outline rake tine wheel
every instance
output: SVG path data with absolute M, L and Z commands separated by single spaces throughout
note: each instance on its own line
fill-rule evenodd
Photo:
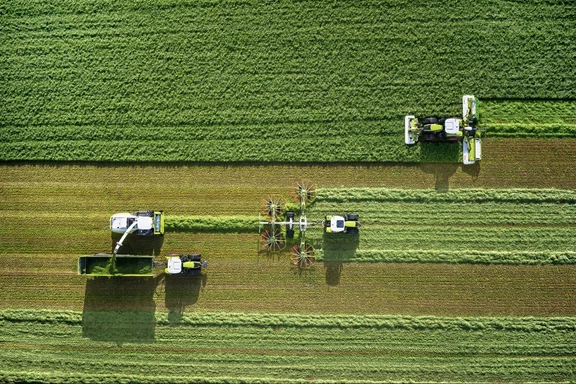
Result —
M 302 205 L 312 202 L 316 196 L 316 190 L 311 182 L 306 181 L 298 183 L 296 190 L 296 200 Z
M 266 250 L 271 251 L 278 251 L 282 250 L 285 246 L 285 238 L 280 229 L 268 229 L 263 232 L 261 236 L 261 241 L 262 245 Z
M 263 210 L 262 210 L 265 215 L 274 219 L 282 214 L 283 206 L 280 198 L 276 196 L 272 196 L 270 197 L 264 201 L 263 206 Z
M 307 244 L 303 245 L 297 245 L 292 248 L 291 252 L 291 256 L 290 256 L 292 264 L 297 265 L 299 268 L 304 269 L 309 268 L 315 261 L 315 257 L 313 254 L 313 247 Z

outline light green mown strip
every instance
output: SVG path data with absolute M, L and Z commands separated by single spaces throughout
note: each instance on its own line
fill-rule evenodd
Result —
M 167 216 L 165 220 L 165 227 L 166 231 L 179 232 L 234 232 L 238 233 L 253 232 L 258 232 L 258 223 L 259 219 L 257 216 L 253 217 L 245 216 L 232 216 L 234 217 L 218 216 L 213 217 L 207 216 Z
M 364 315 L 316 315 L 280 314 L 236 313 L 226 312 L 193 312 L 178 316 L 176 325 L 187 326 L 233 327 L 284 327 L 307 328 L 331 328 L 352 329 L 356 328 L 422 330 L 500 330 L 530 332 L 547 331 L 576 331 L 576 317 L 558 317 L 548 318 L 526 317 L 469 317 L 463 318 L 426 316 Z M 19 309 L 6 309 L 0 311 L 0 320 L 9 323 L 32 323 L 55 324 L 82 325 L 84 313 L 75 311 Z M 170 314 L 156 312 L 154 322 L 158 325 L 174 325 Z M 122 311 L 98 311 L 103 322 L 122 315 Z
M 481 105 L 482 122 L 486 125 L 488 135 L 502 137 L 576 137 L 576 100 L 503 100 L 482 100 Z
M 370 263 L 377 262 L 404 263 L 453 263 L 486 264 L 531 265 L 543 265 L 552 264 L 556 265 L 569 264 L 576 264 L 576 252 L 567 251 L 563 252 L 539 251 L 484 251 L 468 250 L 460 251 L 438 250 L 390 250 L 368 249 L 360 249 L 354 252 L 348 252 L 344 250 L 334 250 L 328 251 L 318 250 L 316 256 L 317 261 L 332 262 L 366 262 Z
M 542 189 L 452 189 L 441 193 L 431 189 L 408 190 L 404 189 L 374 188 L 320 188 L 317 193 L 317 197 L 320 202 L 329 201 L 343 202 L 362 201 L 395 202 L 424 202 L 428 203 L 445 202 L 453 203 L 464 202 L 472 204 L 488 202 L 509 203 L 563 203 L 576 204 L 576 190 Z
M 2 341 L 0 379 L 4 381 L 95 382 L 113 382 L 124 381 L 180 383 L 185 381 L 246 383 L 261 382 L 301 382 L 312 379 L 321 382 L 456 382 L 473 382 L 503 379 L 507 381 L 568 381 L 573 375 L 573 358 L 576 352 L 576 319 L 569 317 L 546 318 L 480 317 L 454 318 L 444 317 L 244 314 L 236 313 L 156 313 L 152 311 L 130 312 L 104 311 L 100 312 L 32 311 L 5 310 L 0 312 L 0 337 Z M 188 363 L 192 355 L 194 370 Z

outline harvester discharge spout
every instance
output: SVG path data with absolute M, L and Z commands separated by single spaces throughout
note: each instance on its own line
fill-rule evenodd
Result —
M 137 225 L 139 223 L 136 221 L 134 221 L 127 229 L 124 233 L 123 235 L 117 243 L 113 251 L 113 255 L 115 256 L 117 254 L 123 243 L 126 238 Z

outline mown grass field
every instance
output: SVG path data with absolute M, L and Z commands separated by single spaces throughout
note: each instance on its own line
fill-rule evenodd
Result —
M 311 1 L 290 2 L 145 0 L 129 3 L 105 0 L 62 1 L 9 1 L 0 8 L 0 93 L 2 97 L 0 140 L 0 160 L 179 161 L 235 162 L 239 161 L 344 162 L 356 161 L 459 162 L 458 146 L 405 146 L 402 140 L 404 114 L 460 114 L 462 94 L 473 94 L 481 98 L 481 118 L 485 107 L 488 135 L 520 137 L 575 137 L 576 95 L 574 5 L 559 1 L 506 2 L 480 1 L 341 1 L 334 3 Z
M 466 193 L 455 189 L 447 193 L 434 192 L 435 178 L 417 168 L 394 166 L 301 167 L 289 166 L 204 167 L 200 166 L 163 167 L 146 166 L 4 165 L 1 173 L 2 217 L 5 224 L 0 236 L 2 290 L 0 294 L 0 307 L 5 308 L 57 308 L 80 311 L 93 296 L 111 305 L 110 294 L 101 292 L 76 274 L 76 258 L 83 254 L 111 251 L 111 240 L 108 230 L 108 217 L 113 212 L 125 210 L 127 206 L 165 208 L 169 225 L 176 217 L 212 216 L 226 224 L 230 216 L 240 216 L 245 224 L 256 219 L 262 200 L 271 193 L 289 196 L 293 187 L 292 175 L 303 174 L 315 182 L 329 186 L 380 185 L 411 173 L 415 187 L 425 182 L 428 189 L 414 191 L 420 202 L 407 202 L 409 191 L 398 201 L 389 198 L 345 202 L 346 193 L 336 188 L 320 190 L 318 201 L 309 214 L 320 217 L 329 210 L 357 210 L 365 224 L 353 257 L 386 261 L 390 263 L 355 263 L 348 259 L 319 261 L 311 270 L 300 272 L 290 267 L 286 253 L 275 255 L 258 254 L 258 234 L 245 228 L 236 233 L 234 224 L 226 230 L 175 228 L 165 236 L 162 253 L 201 252 L 209 262 L 207 279 L 182 287 L 179 281 L 156 280 L 150 283 L 154 292 L 151 301 L 158 310 L 249 311 L 279 313 L 319 313 L 442 315 L 505 315 L 572 316 L 576 310 L 572 299 L 575 292 L 574 265 L 570 265 L 575 250 L 570 238 L 574 208 L 572 191 L 533 190 L 526 192 L 487 191 L 487 200 L 471 208 L 466 207 Z M 428 256 L 428 261 L 456 261 L 460 247 L 459 236 L 467 236 L 464 257 L 478 257 L 460 264 L 419 264 L 414 258 Z M 508 260 L 524 256 L 522 263 L 550 265 L 486 265 L 485 257 Z M 497 203 L 507 193 L 513 197 L 532 196 L 532 201 Z M 272 183 L 261 176 L 271 170 L 285 174 Z M 324 240 L 320 229 L 310 229 L 310 239 L 321 244 Z M 460 211 L 464 211 L 479 224 L 464 225 Z M 447 236 L 427 235 L 427 230 L 434 227 Z M 380 189 L 358 190 L 362 193 L 383 194 Z M 455 203 L 444 201 L 455 194 L 462 201 Z M 382 249 L 397 258 L 384 260 Z M 437 203 L 426 202 L 427 196 L 436 196 Z M 330 200 L 330 193 L 344 201 Z M 468 174 L 469 187 L 476 182 Z M 562 185 L 564 173 L 559 173 L 558 179 Z M 547 198 L 540 204 L 534 197 Z
M 179 383 L 195 382 L 214 383 L 276 382 L 283 383 L 314 381 L 352 383 L 381 382 L 382 378 L 393 381 L 476 382 L 480 381 L 551 382 L 574 378 L 574 359 L 576 340 L 576 323 L 574 318 L 431 318 L 400 316 L 332 316 L 245 314 L 189 314 L 177 319 L 162 314 L 120 313 L 87 319 L 84 313 L 59 311 L 0 311 L 0 335 L 5 346 L 0 352 L 3 363 L 0 381 L 82 382 L 89 383 L 116 381 Z
M 27 321 L 3 317 L 0 336 L 3 340 L 1 377 L 2 381 L 85 382 L 130 380 L 155 382 L 332 380 L 356 382 L 398 380 L 433 381 L 529 380 L 550 381 L 573 379 L 573 330 L 552 330 L 559 316 L 570 323 L 576 313 L 576 266 L 573 262 L 574 191 L 561 188 L 573 182 L 572 170 L 554 167 L 529 179 L 506 178 L 509 189 L 471 188 L 498 183 L 510 163 L 486 163 L 474 177 L 457 166 L 439 186 L 436 175 L 421 167 L 398 165 L 301 166 L 87 165 L 14 164 L 0 166 L 0 216 L 4 224 L 0 236 L 0 310 L 30 310 Z M 292 268 L 286 253 L 268 255 L 259 252 L 257 231 L 234 230 L 256 219 L 262 200 L 270 194 L 290 195 L 300 175 L 323 187 L 309 215 L 321 217 L 328 210 L 356 210 L 365 224 L 353 252 L 326 253 L 309 271 Z M 154 278 L 85 278 L 75 274 L 78 255 L 110 251 L 109 214 L 129 208 L 165 208 L 170 229 L 165 236 L 162 253 L 200 252 L 210 264 L 203 278 L 185 279 L 163 277 L 158 269 Z M 416 316 L 412 321 L 421 322 L 421 316 L 434 316 L 433 322 L 449 323 L 466 316 L 465 323 L 510 316 L 511 331 L 486 329 L 383 329 L 378 325 L 358 329 L 345 325 L 373 315 L 400 315 Z M 195 216 L 228 223 L 231 216 L 242 218 L 227 228 L 186 228 L 185 223 Z M 294 325 L 257 324 L 260 314 L 286 314 Z M 309 327 L 309 315 L 334 315 L 337 326 Z M 536 316 L 543 329 L 515 330 L 526 316 Z M 233 313 L 248 313 L 249 323 L 241 326 L 228 323 Z M 319 229 L 310 229 L 310 239 L 330 247 Z M 192 358 L 203 369 L 192 374 L 182 364 Z M 425 235 L 431 227 L 449 236 L 443 240 Z M 467 235 L 465 248 L 477 251 L 459 253 L 459 236 Z M 478 224 L 463 227 L 462 210 Z M 545 155 L 560 163 L 561 150 Z M 345 192 L 341 187 L 373 186 Z M 489 167 L 502 169 L 500 173 L 484 174 Z M 519 265 L 502 262 L 524 257 Z M 44 321 L 54 316 L 64 316 L 64 320 Z M 197 324 L 193 316 L 209 316 Z M 466 207 L 475 198 L 478 206 Z M 516 190 L 527 185 L 540 188 Z

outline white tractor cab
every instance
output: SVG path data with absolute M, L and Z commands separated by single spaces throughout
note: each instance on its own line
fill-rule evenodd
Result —
M 323 224 L 325 233 L 335 233 L 358 234 L 359 232 L 360 223 L 358 220 L 360 215 L 354 214 L 343 215 L 345 216 L 330 215 L 326 215 Z
M 461 118 L 429 117 L 421 119 L 411 115 L 405 117 L 405 143 L 409 146 L 421 141 L 428 142 L 445 142 L 462 141 L 463 164 L 472 164 L 481 159 L 481 134 L 483 129 L 478 126 L 478 100 L 475 96 L 469 95 L 465 95 L 462 100 L 463 104 L 463 113 Z
M 188 254 L 174 255 L 174 254 L 166 257 L 167 262 L 166 264 L 165 273 L 171 275 L 196 275 L 201 274 L 202 268 L 206 268 L 207 264 L 206 260 L 202 263 L 200 254 Z
M 141 236 L 163 236 L 164 232 L 164 215 L 163 211 L 143 210 L 145 211 L 118 213 L 111 216 L 110 221 L 110 226 L 112 233 L 122 234 L 122 236 L 114 249 L 113 254 L 117 254 L 127 236 L 132 233 Z

